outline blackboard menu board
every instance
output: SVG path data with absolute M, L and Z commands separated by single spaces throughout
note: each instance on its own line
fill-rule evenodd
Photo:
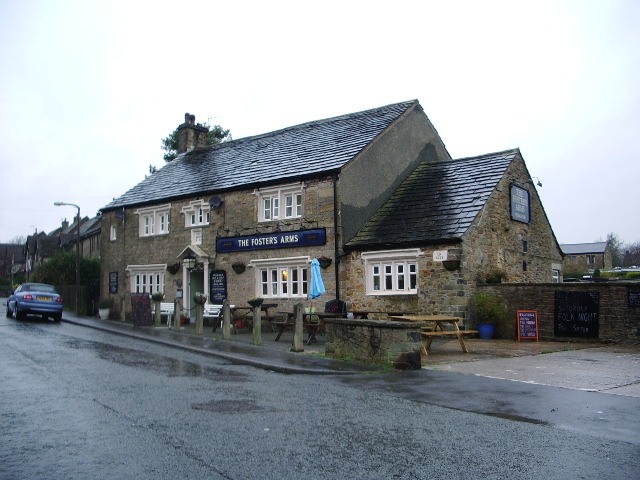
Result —
M 555 308 L 554 331 L 555 336 L 569 337 L 597 338 L 599 334 L 599 292 L 595 291 L 556 291 L 555 296 Z
M 149 294 L 145 293 L 132 293 L 131 296 L 133 319 L 134 326 L 148 326 L 153 325 L 153 318 L 151 312 L 151 304 Z
M 518 342 L 522 339 L 533 339 L 538 340 L 538 311 L 521 311 L 517 311 L 517 316 Z
M 115 272 L 110 272 L 109 275 L 109 293 L 112 294 L 117 294 L 118 292 L 118 273 L 117 271 Z
M 210 272 L 210 281 L 209 283 L 210 289 L 209 302 L 215 304 L 222 304 L 227 297 L 227 282 L 226 271 L 222 270 L 214 270 Z
M 640 291 L 630 290 L 628 290 L 628 306 L 631 307 L 640 307 Z

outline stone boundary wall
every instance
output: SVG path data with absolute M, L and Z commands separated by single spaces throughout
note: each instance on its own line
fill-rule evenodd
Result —
M 420 328 L 425 325 L 419 322 L 402 322 L 379 320 L 366 320 L 339 318 L 329 318 L 324 320 L 327 326 L 325 352 L 327 356 L 338 358 L 349 358 L 367 364 L 385 365 L 404 370 L 421 369 Z
M 555 291 L 587 292 L 598 291 L 600 295 L 599 320 L 599 341 L 607 343 L 626 344 L 640 344 L 640 307 L 629 306 L 628 297 L 629 292 L 640 292 L 640 283 L 632 282 L 611 282 L 603 283 L 586 283 L 534 284 L 511 284 L 479 285 L 477 290 L 498 295 L 506 299 L 509 311 L 509 320 L 498 324 L 496 328 L 496 338 L 513 339 L 517 338 L 516 323 L 516 310 L 538 310 L 539 335 L 541 340 L 578 341 L 582 339 L 571 337 L 558 337 L 554 335 Z

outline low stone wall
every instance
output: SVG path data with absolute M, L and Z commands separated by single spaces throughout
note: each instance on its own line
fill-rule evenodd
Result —
M 554 332 L 554 325 L 557 320 L 556 292 L 597 292 L 599 299 L 599 328 L 596 340 L 607 343 L 626 344 L 640 344 L 640 307 L 637 303 L 640 293 L 640 282 L 596 282 L 590 283 L 528 284 L 511 284 L 481 285 L 478 290 L 498 295 L 506 299 L 509 311 L 509 319 L 496 326 L 496 338 L 516 339 L 516 310 L 537 310 L 538 314 L 539 335 L 542 340 L 562 340 L 581 341 L 579 337 L 557 337 Z
M 400 322 L 380 320 L 361 320 L 341 318 L 324 320 L 327 326 L 325 355 L 336 358 L 349 358 L 363 363 L 392 366 L 393 368 L 405 370 L 421 368 L 420 336 L 420 328 L 424 324 L 413 322 Z

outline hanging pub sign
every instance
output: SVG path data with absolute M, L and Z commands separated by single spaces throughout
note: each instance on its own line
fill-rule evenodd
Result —
M 222 270 L 214 270 L 210 272 L 210 280 L 209 285 L 210 289 L 209 302 L 215 304 L 222 304 L 227 297 L 227 282 L 226 271 Z
M 530 223 L 530 192 L 524 188 L 511 184 L 510 195 L 511 219 L 525 223 Z
M 326 244 L 326 232 L 323 227 L 322 229 L 315 229 L 255 235 L 220 238 L 217 240 L 216 249 L 220 253 L 268 249 L 287 248 L 307 246 L 316 246 Z

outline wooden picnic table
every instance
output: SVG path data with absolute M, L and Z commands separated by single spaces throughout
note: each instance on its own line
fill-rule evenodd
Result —
M 231 312 L 231 326 L 234 333 L 238 333 L 235 326 L 235 320 L 244 320 L 248 325 L 252 325 L 253 315 L 252 317 L 253 307 L 250 306 L 246 307 L 238 307 L 234 306 L 230 308 Z M 269 312 L 269 309 L 277 308 L 278 304 L 274 303 L 263 303 L 261 306 L 261 311 L 265 313 L 264 318 L 275 333 L 275 326 L 272 320 L 272 316 Z M 214 323 L 213 331 L 215 332 L 218 326 L 218 322 Z
M 469 353 L 462 337 L 465 335 L 479 333 L 475 330 L 460 330 L 459 323 L 462 319 L 461 317 L 442 315 L 405 315 L 403 316 L 390 316 L 389 318 L 396 321 L 419 322 L 432 322 L 432 327 L 421 327 L 421 350 L 424 355 L 428 355 L 428 351 L 435 336 L 456 336 L 460 343 L 462 349 L 464 353 Z M 445 328 L 445 324 L 450 324 L 452 329 Z M 425 348 L 424 341 L 426 337 L 428 340 Z
M 307 344 L 317 340 L 316 335 L 320 328 L 324 328 L 325 325 L 324 318 L 339 318 L 347 316 L 343 313 L 327 312 L 303 312 L 303 326 L 306 328 L 309 335 L 308 337 Z M 273 322 L 278 328 L 278 332 L 275 341 L 278 341 L 286 328 L 293 328 L 295 324 L 294 312 L 290 311 L 282 311 L 278 313 L 286 315 L 286 320 L 283 322 Z M 315 317 L 319 320 L 317 322 L 311 321 L 311 317 Z
M 369 314 L 377 314 L 386 315 L 390 317 L 394 316 L 398 316 L 413 315 L 414 312 L 390 311 L 366 310 L 350 310 L 346 315 L 349 313 L 353 314 L 354 318 L 359 319 L 367 319 Z

